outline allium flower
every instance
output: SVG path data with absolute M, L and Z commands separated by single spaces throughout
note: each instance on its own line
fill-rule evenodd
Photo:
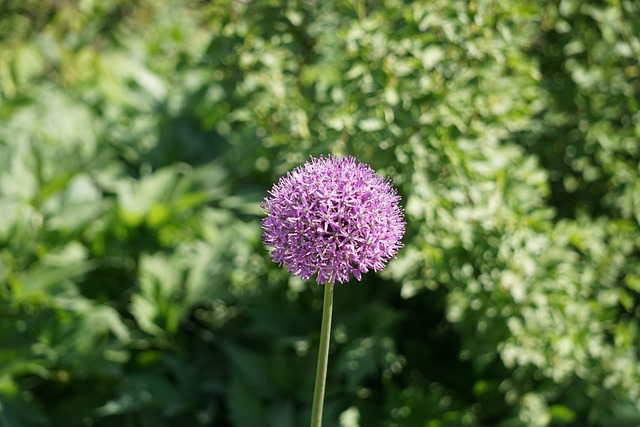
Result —
M 403 245 L 400 241 L 404 233 L 405 225 L 402 211 L 398 204 L 399 198 L 389 179 L 384 179 L 377 175 L 370 166 L 359 162 L 353 157 L 330 157 L 314 158 L 291 171 L 274 185 L 261 206 L 267 216 L 262 221 L 264 244 L 271 248 L 272 260 L 286 266 L 289 272 L 306 280 L 317 273 L 317 284 L 349 281 L 351 274 L 360 281 L 362 273 L 381 270 Z

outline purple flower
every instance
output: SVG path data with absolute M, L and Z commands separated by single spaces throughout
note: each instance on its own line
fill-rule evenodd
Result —
M 272 260 L 286 266 L 289 272 L 306 280 L 317 273 L 317 283 L 321 284 L 348 281 L 351 274 L 360 281 L 362 273 L 381 270 L 403 245 L 400 241 L 404 233 L 405 227 L 402 210 L 398 204 L 400 199 L 390 181 L 377 175 L 370 166 L 359 162 L 353 157 L 314 158 L 291 171 L 276 183 L 261 206 L 267 216 L 262 221 L 264 244 L 271 248 Z

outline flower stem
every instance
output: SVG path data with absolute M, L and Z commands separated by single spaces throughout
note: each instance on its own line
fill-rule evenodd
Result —
M 333 305 L 333 298 L 334 284 L 327 282 L 324 286 L 324 298 L 321 331 L 318 360 L 316 375 L 312 408 L 311 427 L 321 427 L 322 423 L 322 417 L 328 360 L 329 347 L 331 331 L 331 324 Z
M 365 0 L 355 0 L 356 4 L 356 12 L 359 20 L 362 21 L 365 17 L 366 13 L 366 9 Z

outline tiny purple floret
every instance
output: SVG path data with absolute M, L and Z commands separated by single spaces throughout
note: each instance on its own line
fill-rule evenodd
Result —
M 390 180 L 377 175 L 369 165 L 359 162 L 352 156 L 314 158 L 289 172 L 275 184 L 261 205 L 266 216 L 262 221 L 264 244 L 270 248 L 272 260 L 286 266 L 289 272 L 307 281 L 317 272 L 316 282 L 320 284 L 349 281 L 351 275 L 360 281 L 363 272 L 382 270 L 387 262 L 394 257 L 402 246 L 401 239 L 406 228 L 402 210 L 398 203 L 400 199 Z

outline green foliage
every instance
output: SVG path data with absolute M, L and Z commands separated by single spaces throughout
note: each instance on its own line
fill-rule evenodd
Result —
M 270 261 L 260 242 L 260 200 L 277 177 L 314 154 L 352 154 L 394 180 L 402 194 L 408 223 L 405 247 L 383 273 L 337 288 L 325 414 L 327 427 L 384 426 L 634 426 L 640 423 L 640 85 L 640 7 L 635 1 L 369 1 L 217 2 L 125 1 L 44 2 L 8 0 L 0 3 L 0 394 L 0 425 L 10 427 L 53 426 L 302 426 L 308 424 L 319 333 L 322 288 L 296 280 Z

